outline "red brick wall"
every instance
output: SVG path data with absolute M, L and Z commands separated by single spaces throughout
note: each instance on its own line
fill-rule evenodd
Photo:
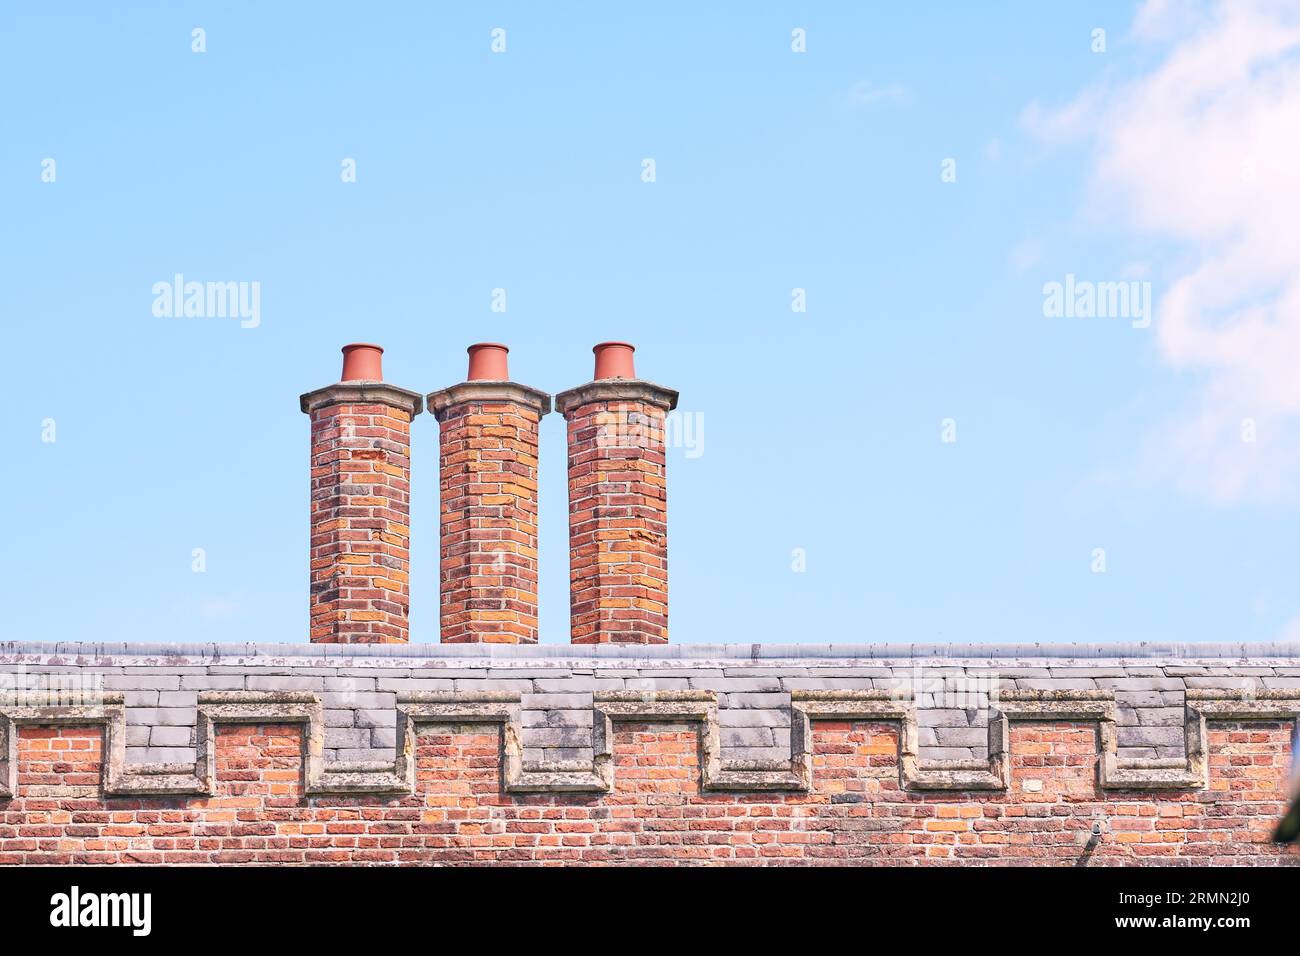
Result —
M 617 723 L 614 792 L 607 796 L 508 796 L 501 791 L 500 735 L 477 726 L 427 726 L 418 738 L 416 795 L 408 797 L 303 798 L 300 726 L 220 726 L 216 734 L 216 791 L 211 798 L 102 799 L 93 795 L 102 760 L 99 730 L 71 727 L 21 727 L 17 741 L 18 793 L 0 804 L 0 863 L 752 863 L 929 864 L 985 862 L 1064 865 L 1154 863 L 1295 864 L 1300 850 L 1269 844 L 1267 834 L 1282 810 L 1290 731 L 1284 723 L 1216 723 L 1210 728 L 1211 786 L 1207 792 L 1097 792 L 1096 724 L 1014 722 L 1011 732 L 1012 788 L 1009 793 L 910 794 L 900 789 L 895 723 L 814 722 L 814 789 L 801 795 L 701 793 L 696 732 L 690 725 Z M 1101 837 L 1089 837 L 1097 820 L 1105 822 Z
M 25 728 L 18 738 L 18 780 L 19 790 L 54 786 L 98 789 L 103 761 L 102 744 L 102 733 L 95 729 L 50 726 Z
M 523 404 L 505 401 L 467 401 L 439 410 L 441 461 L 441 642 L 537 643 L 538 637 L 538 411 Z
M 571 609 L 571 639 L 573 643 L 667 643 L 668 635 L 666 462 L 664 444 L 665 409 L 650 403 L 620 400 L 591 402 L 567 409 L 569 465 Z
M 341 403 L 317 408 L 311 412 L 311 481 L 310 640 L 316 643 L 388 643 L 409 641 L 410 453 L 410 412 L 385 405 Z

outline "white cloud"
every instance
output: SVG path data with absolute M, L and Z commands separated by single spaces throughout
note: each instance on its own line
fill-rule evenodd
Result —
M 199 616 L 208 621 L 224 621 L 239 617 L 244 610 L 244 602 L 235 596 L 208 598 L 200 602 L 198 608 Z
M 1132 30 L 1134 37 L 1150 41 L 1166 40 L 1188 32 L 1203 25 L 1205 19 L 1204 12 L 1199 5 L 1181 0 L 1148 0 L 1140 8 L 1135 18 Z
M 1196 404 L 1184 417 L 1153 434 L 1143 463 L 1149 475 L 1223 502 L 1300 492 L 1300 182 L 1300 0 L 1232 0 L 1209 7 L 1167 0 L 1150 0 L 1138 13 L 1133 32 L 1135 41 L 1158 41 L 1168 49 L 1160 63 L 1128 82 L 1103 81 L 1058 110 L 1030 104 L 1023 123 L 1049 143 L 1082 142 L 1091 148 L 1090 205 L 1147 238 L 1172 240 L 1180 251 L 1178 260 L 1161 263 L 1172 278 L 1160 284 L 1155 319 L 1160 356 L 1198 388 Z M 1256 442 L 1242 441 L 1245 419 L 1255 422 Z
M 1016 272 L 1024 272 L 1037 265 L 1042 261 L 1043 255 L 1042 243 L 1038 239 L 1031 237 L 1027 237 L 1013 246 L 1008 255 L 1009 263 Z
M 875 85 L 865 79 L 854 85 L 849 94 L 851 101 L 857 105 L 867 107 L 890 103 L 904 103 L 910 99 L 910 95 L 904 87 L 894 84 L 882 86 Z

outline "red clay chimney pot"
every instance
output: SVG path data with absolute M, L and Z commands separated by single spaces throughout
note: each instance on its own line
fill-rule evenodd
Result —
M 625 342 L 604 342 L 592 347 L 595 354 L 595 364 L 594 379 L 625 379 L 632 380 L 636 378 L 633 358 L 634 346 Z
M 479 343 L 468 347 L 469 361 L 467 381 L 483 380 L 509 381 L 507 354 L 509 350 L 507 346 L 497 343 Z
M 341 381 L 382 381 L 382 369 L 381 358 L 384 349 L 377 345 L 362 343 L 354 343 L 342 347 L 344 359 Z

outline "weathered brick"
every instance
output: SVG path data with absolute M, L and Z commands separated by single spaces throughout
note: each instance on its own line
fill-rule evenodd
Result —
M 409 640 L 410 454 L 410 420 L 423 409 L 422 396 L 392 387 L 341 382 L 301 396 L 300 407 L 311 419 L 310 578 L 309 636 L 312 643 L 404 643 Z
M 551 409 L 548 395 L 513 382 L 469 381 L 428 395 L 428 403 L 439 421 L 441 506 L 440 523 L 440 560 L 441 642 L 448 643 L 536 644 L 538 637 L 538 441 L 540 419 Z
M 416 765 L 414 794 L 307 798 L 303 792 L 303 725 L 220 725 L 214 743 L 215 794 L 99 799 L 84 794 L 103 784 L 103 736 L 99 725 L 22 727 L 15 737 L 18 792 L 0 801 L 0 862 L 54 863 L 53 851 L 27 848 L 5 821 L 49 818 L 53 801 L 77 794 L 76 824 L 52 822 L 62 853 L 106 863 L 279 863 L 295 852 L 299 863 L 744 863 L 1112 865 L 1229 863 L 1255 866 L 1300 863 L 1295 849 L 1272 845 L 1268 833 L 1288 802 L 1289 720 L 1211 720 L 1208 725 L 1209 789 L 1105 790 L 1098 785 L 1096 721 L 1011 720 L 1008 747 L 1010 791 L 914 791 L 900 786 L 898 721 L 813 720 L 810 791 L 703 791 L 697 722 L 614 722 L 612 794 L 514 793 L 503 786 L 500 724 L 422 724 L 412 755 Z M 485 689 L 527 688 L 553 680 L 522 709 L 524 761 L 590 763 L 592 756 L 592 667 L 565 666 L 569 678 L 542 677 L 540 649 L 536 656 L 472 669 L 475 678 L 427 678 Z M 217 675 L 243 687 L 245 673 L 266 681 L 266 690 L 292 689 L 296 679 L 320 680 L 308 692 L 384 706 L 324 708 L 326 758 L 391 763 L 395 747 L 395 688 L 379 692 L 377 675 L 346 687 L 334 682 L 333 669 L 297 663 L 288 654 L 272 667 L 226 665 L 239 673 Z M 718 684 L 717 730 L 723 765 L 746 760 L 779 767 L 790 758 L 789 702 L 783 692 L 728 691 Z M 126 763 L 193 763 L 194 706 L 166 706 L 192 700 L 199 686 L 169 690 L 146 686 L 125 691 L 147 705 L 126 708 Z M 1184 679 L 1167 689 L 1123 689 L 1115 695 L 1121 757 L 1183 757 Z M 917 733 L 923 761 L 985 758 L 987 711 L 982 708 L 943 707 L 922 709 Z M 650 678 L 611 655 L 598 678 L 683 691 L 680 677 Z M 1285 679 L 1236 669 L 1232 663 L 1192 663 L 1204 680 Z M 377 669 L 407 687 L 412 672 L 442 672 L 437 654 L 424 662 Z M 793 658 L 766 665 L 765 677 L 799 679 L 808 669 Z M 715 680 L 715 667 L 679 667 L 693 651 L 664 659 L 663 672 L 703 671 Z M 944 683 L 949 692 L 975 671 L 955 660 Z M 1072 681 L 1068 658 L 1047 657 L 1057 678 Z M 135 669 L 117 676 L 145 680 L 158 674 Z M 859 679 L 849 674 L 828 682 L 846 688 Z M 1100 838 L 1090 838 L 1096 820 L 1106 821 Z M 1125 673 L 1161 670 L 1147 663 Z
M 644 382 L 606 378 L 557 395 L 556 407 L 567 420 L 568 459 L 571 641 L 576 644 L 662 644 L 668 642 L 666 459 L 664 439 L 665 415 L 676 404 L 677 392 Z

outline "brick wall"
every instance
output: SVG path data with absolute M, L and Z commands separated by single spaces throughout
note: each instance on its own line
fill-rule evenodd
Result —
M 310 573 L 310 640 L 329 643 L 373 643 L 406 642 L 409 638 L 410 460 L 411 422 L 422 406 L 419 396 L 380 382 L 345 382 L 301 396 L 301 408 L 311 416 Z
M 502 794 L 500 734 L 475 725 L 429 725 L 417 736 L 414 794 L 399 798 L 304 798 L 301 726 L 239 725 L 221 729 L 216 738 L 214 792 L 205 798 L 102 799 L 84 794 L 103 761 L 99 736 L 80 728 L 24 728 L 17 739 L 19 797 L 0 803 L 0 864 L 113 863 L 765 863 L 909 864 L 970 862 L 1096 864 L 1147 862 L 1294 864 L 1297 853 L 1267 843 L 1268 831 L 1283 805 L 1284 754 L 1288 732 L 1280 723 L 1226 723 L 1211 734 L 1212 764 L 1208 794 L 1098 793 L 1096 727 L 1061 721 L 1018 727 L 1012 736 L 1012 786 L 1008 794 L 908 794 L 898 786 L 897 727 L 850 720 L 816 725 L 812 746 L 814 787 L 807 794 L 702 794 L 697 729 L 685 724 L 633 723 L 620 724 L 613 743 L 614 787 L 609 796 Z
M 550 410 L 550 396 L 511 382 L 467 382 L 428 397 L 440 423 L 440 622 L 442 643 L 536 643 L 538 639 L 538 450 L 540 418 Z
M 1299 851 L 1267 842 L 1286 801 L 1291 728 L 1300 709 L 1300 647 L 1087 648 L 744 646 L 622 647 L 423 645 L 397 647 L 0 645 L 0 863 L 491 862 L 544 863 L 1205 863 L 1294 864 Z M 100 679 L 99 702 L 43 706 L 16 692 L 55 673 Z M 964 729 L 964 746 L 947 747 L 938 730 Z
M 579 644 L 629 643 L 660 644 L 668 642 L 668 570 L 665 416 L 677 403 L 676 391 L 635 379 L 603 379 L 556 395 L 556 407 L 567 420 L 569 511 L 571 642 Z
M 667 517 L 663 410 L 651 404 L 600 401 L 581 405 L 568 410 L 571 606 L 571 640 L 575 643 L 623 642 L 658 643 L 667 642 Z

